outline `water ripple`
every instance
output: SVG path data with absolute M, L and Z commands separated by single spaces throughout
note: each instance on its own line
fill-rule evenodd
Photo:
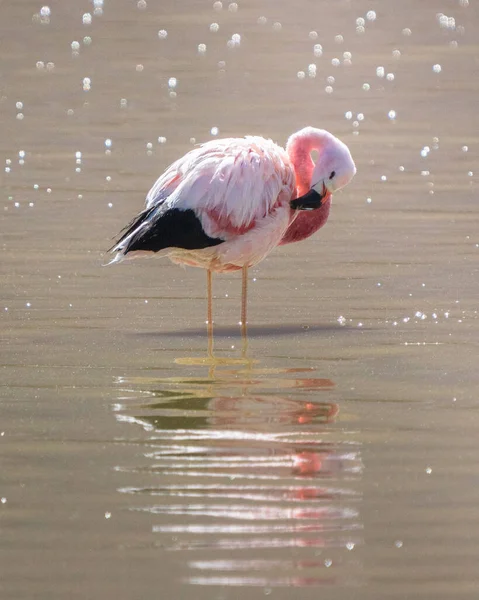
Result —
M 147 436 L 142 454 L 144 463 L 136 465 L 117 465 L 116 469 L 127 477 L 138 475 L 150 481 L 145 485 L 123 485 L 118 491 L 139 501 L 128 505 L 129 510 L 149 516 L 156 546 L 181 554 L 185 583 L 193 585 L 227 586 L 317 586 L 340 581 L 346 584 L 357 582 L 360 571 L 352 549 L 362 543 L 361 480 L 363 469 L 361 446 L 353 429 L 338 426 L 339 403 L 333 380 L 317 376 L 313 369 L 260 368 L 255 360 L 246 365 L 222 359 L 218 366 L 209 368 L 208 376 L 169 377 L 122 377 L 117 379 L 119 395 L 113 408 L 118 421 L 142 427 Z M 186 365 L 190 359 L 178 359 L 177 364 Z M 199 358 L 188 363 L 201 367 Z M 208 558 L 198 555 L 204 550 L 208 550 Z M 341 418 L 347 424 L 351 417 Z

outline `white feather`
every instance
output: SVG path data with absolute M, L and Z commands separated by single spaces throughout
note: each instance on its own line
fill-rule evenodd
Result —
M 231 138 L 210 141 L 191 151 L 171 165 L 152 187 L 146 198 L 146 208 L 166 202 L 169 208 L 190 209 L 194 210 L 208 235 L 220 235 L 221 233 L 207 214 L 213 210 L 218 217 L 228 219 L 232 226 L 239 228 L 248 227 L 255 221 L 268 215 L 282 192 L 286 191 L 291 198 L 295 188 L 295 178 L 293 168 L 285 151 L 271 141 L 258 137 L 250 136 L 243 139 Z

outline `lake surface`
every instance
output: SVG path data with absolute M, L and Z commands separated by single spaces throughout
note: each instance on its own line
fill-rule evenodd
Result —
M 274 3 L 267 0 L 233 3 L 128 1 L 35 3 L 27 0 L 1 5 L 0 154 L 2 165 L 0 296 L 0 573 L 2 599 L 163 598 L 202 599 L 271 598 L 330 599 L 477 598 L 479 591 L 479 367 L 479 237 L 478 174 L 479 15 L 477 2 L 462 0 Z M 284 145 L 288 135 L 306 125 L 328 128 L 348 144 L 359 168 L 356 178 L 334 198 L 329 224 L 308 241 L 279 248 L 250 272 L 249 337 L 245 345 L 239 328 L 241 283 L 238 274 L 214 277 L 215 361 L 207 356 L 205 272 L 155 259 L 103 268 L 112 239 L 142 207 L 144 196 L 161 171 L 196 144 L 214 138 L 259 133 Z

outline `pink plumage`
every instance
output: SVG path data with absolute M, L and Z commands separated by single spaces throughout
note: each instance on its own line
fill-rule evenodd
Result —
M 128 255 L 155 253 L 168 256 L 173 262 L 205 268 L 210 272 L 222 272 L 242 269 L 245 277 L 247 268 L 258 263 L 277 246 L 307 238 L 324 225 L 328 217 L 332 192 L 347 184 L 355 173 L 355 166 L 347 146 L 327 131 L 308 127 L 290 136 L 285 150 L 270 140 L 255 136 L 210 141 L 192 150 L 171 165 L 153 186 L 147 196 L 145 209 L 130 224 L 112 250 L 116 255 L 112 262 L 118 262 Z M 319 154 L 315 164 L 310 155 L 315 149 Z

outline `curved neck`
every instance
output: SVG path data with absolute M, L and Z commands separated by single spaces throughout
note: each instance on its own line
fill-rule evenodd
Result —
M 315 164 L 311 157 L 311 152 L 315 150 L 321 153 L 324 147 L 331 137 L 328 132 L 308 127 L 294 134 L 289 138 L 286 146 L 286 150 L 293 165 L 296 177 L 297 192 L 298 196 L 302 195 L 308 192 L 310 188 L 313 171 Z
M 328 199 L 320 208 L 313 211 L 296 211 L 293 219 L 281 240 L 280 245 L 286 244 L 303 240 L 309 237 L 319 229 L 325 225 L 328 219 L 331 205 L 331 199 Z

